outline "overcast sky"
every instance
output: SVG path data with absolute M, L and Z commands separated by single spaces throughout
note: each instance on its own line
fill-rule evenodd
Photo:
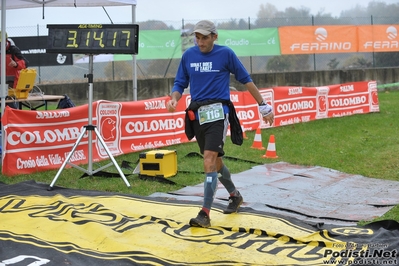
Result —
M 140 22 L 150 20 L 174 21 L 207 19 L 214 20 L 236 18 L 256 18 L 257 13 L 261 4 L 269 3 L 275 6 L 279 11 L 283 11 L 288 7 L 300 8 L 305 7 L 310 9 L 310 13 L 314 15 L 321 11 L 325 13 L 331 13 L 332 16 L 339 16 L 342 10 L 347 10 L 355 7 L 357 4 L 365 8 L 372 1 L 364 0 L 335 0 L 331 1 L 287 0 L 137 0 L 136 13 L 136 21 Z M 42 19 L 42 8 L 37 8 L 13 10 L 7 10 L 6 16 L 7 20 L 6 23 L 8 27 L 30 26 L 35 25 L 58 24 L 101 23 L 112 23 L 102 7 L 85 8 L 81 7 L 75 8 L 63 8 L 45 8 L 44 13 L 44 19 Z M 114 24 L 132 22 L 132 8 L 128 6 L 123 7 L 104 7 Z M 398 3 L 398 0 L 380 0 L 388 4 Z

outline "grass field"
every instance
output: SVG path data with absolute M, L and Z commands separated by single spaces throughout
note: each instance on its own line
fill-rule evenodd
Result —
M 239 173 L 257 165 L 279 161 L 300 165 L 325 167 L 351 174 L 361 175 L 365 177 L 399 181 L 399 105 L 399 91 L 385 91 L 379 93 L 380 112 L 337 118 L 320 120 L 267 129 L 262 131 L 262 143 L 267 144 L 271 134 L 275 135 L 278 159 L 266 159 L 261 157 L 265 152 L 249 148 L 253 143 L 255 131 L 246 132 L 247 138 L 242 146 L 233 145 L 229 139 L 225 145 L 226 155 L 247 161 L 224 160 L 232 173 Z M 176 190 L 184 186 L 195 185 L 203 182 L 202 161 L 199 157 L 186 156 L 192 152 L 198 152 L 196 143 L 188 143 L 167 147 L 177 151 L 178 161 L 178 174 L 172 178 L 176 185 L 165 184 L 158 182 L 142 180 L 136 175 L 129 175 L 132 171 L 122 168 L 132 187 L 127 187 L 120 177 L 116 178 L 92 177 L 80 178 L 83 173 L 77 169 L 71 168 L 65 169 L 57 180 L 56 185 L 71 188 L 106 191 L 118 193 L 129 193 L 146 196 L 156 192 L 167 192 Z M 11 184 L 29 180 L 50 184 L 58 171 L 54 170 L 26 175 L 21 175 L 12 177 L 0 176 L 0 182 Z M 140 152 L 115 157 L 119 165 L 124 161 L 129 162 L 133 168 L 137 165 Z M 399 205 L 375 220 L 390 219 L 399 221 Z M 107 161 L 92 165 L 95 169 L 110 162 Z M 103 171 L 117 173 L 116 169 L 112 166 Z M 350 193 L 343 186 L 342 191 Z M 362 225 L 370 221 L 362 221 Z

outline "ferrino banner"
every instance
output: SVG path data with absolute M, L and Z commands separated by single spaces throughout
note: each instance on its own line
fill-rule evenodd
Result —
M 43 111 L 31 111 L 12 109 L 7 106 L 3 118 L 5 145 L 3 151 L 2 174 L 10 176 L 54 169 L 59 169 L 88 122 L 88 104 L 67 109 Z M 184 132 L 184 124 L 185 110 L 190 102 L 190 95 L 183 95 L 175 113 L 169 113 L 166 108 L 168 96 L 133 102 L 121 102 L 97 101 L 93 103 L 93 117 L 92 122 L 97 128 L 110 151 L 114 156 L 151 149 L 155 149 L 188 142 Z M 318 87 L 282 87 L 264 88 L 260 90 L 264 100 L 273 105 L 275 116 L 275 127 L 310 121 L 318 119 L 330 118 L 375 112 L 379 112 L 377 85 L 375 81 L 356 82 Z M 257 103 L 253 99 L 247 91 L 241 92 L 231 91 L 231 100 L 234 104 L 242 126 L 246 130 L 255 130 L 260 126 L 264 129 L 270 126 L 261 121 Z M 92 145 L 92 159 L 95 163 L 109 158 L 97 137 L 88 130 L 69 161 L 75 164 L 88 164 L 88 145 Z M 92 134 L 93 139 L 92 143 L 88 143 L 88 134 Z
M 371 26 L 358 26 L 359 46 L 359 52 L 388 52 L 399 51 L 399 42 L 398 33 L 399 25 L 394 26 L 392 25 L 373 25 Z
M 307 26 L 279 27 L 279 33 L 281 49 L 281 54 L 311 54 L 334 53 L 371 52 L 390 52 L 399 51 L 399 44 L 398 31 L 399 25 L 377 25 L 355 26 L 342 25 L 338 26 Z
M 301 26 L 297 27 L 280 27 L 279 32 L 282 54 L 309 54 L 332 53 L 352 53 L 358 51 L 357 35 L 356 26 Z

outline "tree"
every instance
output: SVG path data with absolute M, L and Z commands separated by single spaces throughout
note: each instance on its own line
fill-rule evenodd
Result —
M 248 24 L 245 20 L 241 19 L 237 22 L 237 20 L 235 19 L 230 19 L 230 20 L 226 22 L 222 22 L 217 25 L 218 30 L 219 29 L 223 29 L 227 30 L 232 29 L 243 29 L 241 30 L 247 29 L 249 28 Z
M 275 27 L 291 25 L 309 25 L 311 18 L 310 9 L 302 6 L 302 7 L 298 9 L 291 7 L 286 8 L 284 11 L 278 11 L 274 5 L 268 3 L 260 6 L 260 9 L 257 14 L 258 19 L 256 21 L 256 27 L 260 28 L 261 27 Z
M 104 69 L 104 73 L 107 78 L 111 80 L 125 80 L 132 79 L 132 70 L 133 72 L 132 63 L 129 61 L 113 61 L 108 63 Z
M 264 5 L 262 4 L 261 3 L 260 8 L 257 14 L 257 19 L 255 22 L 255 26 L 256 28 L 269 27 L 276 27 L 275 20 L 275 16 L 278 11 L 276 7 L 273 5 L 268 3 Z
M 278 12 L 277 15 L 283 17 L 290 18 L 294 18 L 309 17 L 311 16 L 309 8 L 301 6 L 302 7 L 298 9 L 291 7 L 286 8 L 284 12 Z
M 261 4 L 258 12 L 257 15 L 258 18 L 270 18 L 270 19 L 274 18 L 276 13 L 278 12 L 277 8 L 273 5 L 269 3 L 264 4 L 266 5 Z
M 140 22 L 139 25 L 140 30 L 173 30 L 173 27 L 168 27 L 164 22 L 155 20 L 148 20 L 150 21 Z
M 305 54 L 300 54 L 302 55 L 286 55 L 276 56 L 272 58 L 267 62 L 266 69 L 269 71 L 275 72 L 290 71 L 305 71 L 310 69 L 309 60 L 309 55 Z
M 372 62 L 364 57 L 360 55 L 354 55 L 346 59 L 342 65 L 342 68 L 364 68 L 368 68 L 372 67 Z
M 358 4 L 354 7 L 354 8 L 346 10 L 343 10 L 340 15 L 341 18 L 354 17 L 354 18 L 359 17 L 369 17 L 368 12 L 367 14 L 367 10 L 365 7 Z
M 386 23 L 396 23 L 399 21 L 397 15 L 399 11 L 399 3 L 391 4 L 386 4 L 385 2 L 375 1 L 369 2 L 367 7 L 362 6 L 357 4 L 354 8 L 342 11 L 340 15 L 341 19 L 346 17 L 349 18 L 372 17 L 389 18 L 395 20 L 390 22 L 386 21 L 379 24 Z
M 383 2 L 375 1 L 373 1 L 368 4 L 366 11 L 368 15 L 371 15 L 375 17 L 386 17 L 397 18 L 397 15 L 399 11 L 399 5 L 398 3 L 394 4 L 387 4 Z
M 380 53 L 375 53 L 375 67 L 397 67 L 399 64 L 399 52 L 378 52 Z
M 331 71 L 332 70 L 337 69 L 338 64 L 339 66 L 339 60 L 338 62 L 337 58 L 333 58 L 333 60 L 332 58 L 328 64 L 327 62 L 327 65 Z
M 282 72 L 287 71 L 290 67 L 289 59 L 287 56 L 281 55 L 283 56 L 275 56 L 268 60 L 266 67 L 267 71 L 274 72 Z

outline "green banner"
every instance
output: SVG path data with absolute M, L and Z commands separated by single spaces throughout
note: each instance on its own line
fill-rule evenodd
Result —
M 227 46 L 234 50 L 237 56 L 264 56 L 281 55 L 280 50 L 280 45 L 278 32 L 278 28 L 261 28 L 263 29 L 243 30 L 218 30 L 218 44 Z
M 139 32 L 139 47 L 138 51 L 137 59 L 163 59 L 180 58 L 182 54 L 181 37 L 180 30 L 144 30 Z
M 245 30 L 219 30 L 218 44 L 227 46 L 233 49 L 237 56 L 266 56 L 281 55 L 279 37 L 277 28 L 261 28 L 263 29 Z M 139 51 L 136 59 L 162 59 L 181 58 L 183 52 L 188 48 L 194 45 L 194 36 L 183 33 L 179 30 L 144 30 L 139 32 Z M 129 60 L 132 56 L 122 55 L 114 60 Z
M 116 61 L 131 61 L 133 57 L 133 55 L 129 54 L 114 54 L 113 60 Z
M 390 87 L 399 86 L 399 82 L 394 83 L 386 84 L 377 85 L 377 87 L 378 89 Z

